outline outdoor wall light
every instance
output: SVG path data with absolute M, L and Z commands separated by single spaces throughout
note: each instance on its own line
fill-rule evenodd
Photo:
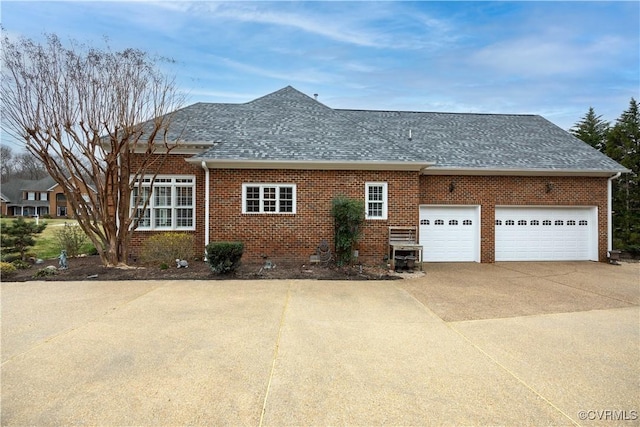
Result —
M 550 193 L 553 189 L 554 188 L 554 184 L 552 182 L 548 182 L 546 185 L 546 193 Z

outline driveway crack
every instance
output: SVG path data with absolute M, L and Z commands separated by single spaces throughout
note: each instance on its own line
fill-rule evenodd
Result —
M 266 410 L 266 407 L 269 396 L 271 386 L 274 375 L 276 362 L 278 357 L 283 327 L 290 299 L 291 287 L 291 282 L 289 282 L 286 296 L 279 324 L 277 337 L 272 358 L 272 364 L 266 389 L 260 417 L 259 426 L 262 427 Z

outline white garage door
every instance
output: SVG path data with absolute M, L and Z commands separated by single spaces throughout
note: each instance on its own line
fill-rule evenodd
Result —
M 419 231 L 420 243 L 423 247 L 423 261 L 431 262 L 468 261 L 479 262 L 479 232 L 480 228 L 479 213 L 479 206 L 421 206 L 420 211 L 420 227 Z
M 495 261 L 538 261 L 581 260 L 597 260 L 597 207 L 576 208 L 503 207 L 496 208 L 495 219 Z

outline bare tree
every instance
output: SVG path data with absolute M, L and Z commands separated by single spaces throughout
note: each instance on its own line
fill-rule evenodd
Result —
M 0 182 L 5 183 L 14 176 L 15 170 L 14 157 L 13 150 L 8 146 L 4 145 L 0 145 Z
M 2 56 L 3 67 L 1 84 L 3 129 L 14 137 L 25 142 L 25 148 L 42 162 L 48 172 L 63 189 L 67 200 L 82 228 L 95 246 L 104 264 L 110 266 L 127 263 L 129 243 L 138 221 L 131 207 L 132 190 L 144 175 L 155 179 L 155 173 L 176 143 L 169 141 L 167 135 L 173 112 L 179 107 L 183 100 L 173 79 L 162 72 L 159 65 L 162 60 L 137 49 L 112 51 L 107 44 L 103 50 L 72 42 L 66 48 L 56 35 L 47 35 L 46 43 L 38 43 L 30 39 L 11 40 L 5 33 L 3 37 Z M 135 205 L 147 206 L 148 200 L 134 200 Z M 97 192 L 85 191 L 86 185 L 94 187 Z
M 46 177 L 48 174 L 46 167 L 36 156 L 29 152 L 22 152 L 14 156 L 15 166 L 15 173 L 17 177 L 32 180 L 38 180 Z

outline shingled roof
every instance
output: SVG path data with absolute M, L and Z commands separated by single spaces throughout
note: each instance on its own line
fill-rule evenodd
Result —
M 227 167 L 231 164 L 240 164 L 244 167 L 264 167 L 268 165 L 309 167 L 314 164 L 318 167 L 353 168 L 401 168 L 422 170 L 426 173 L 440 173 L 465 171 L 469 173 L 518 172 L 596 174 L 611 174 L 627 171 L 622 166 L 542 117 L 533 115 L 475 114 L 332 109 L 290 86 L 244 104 L 197 103 L 176 112 L 173 120 L 171 137 L 183 143 L 198 144 L 209 148 L 188 160 L 192 162 L 205 162 L 211 167 Z

